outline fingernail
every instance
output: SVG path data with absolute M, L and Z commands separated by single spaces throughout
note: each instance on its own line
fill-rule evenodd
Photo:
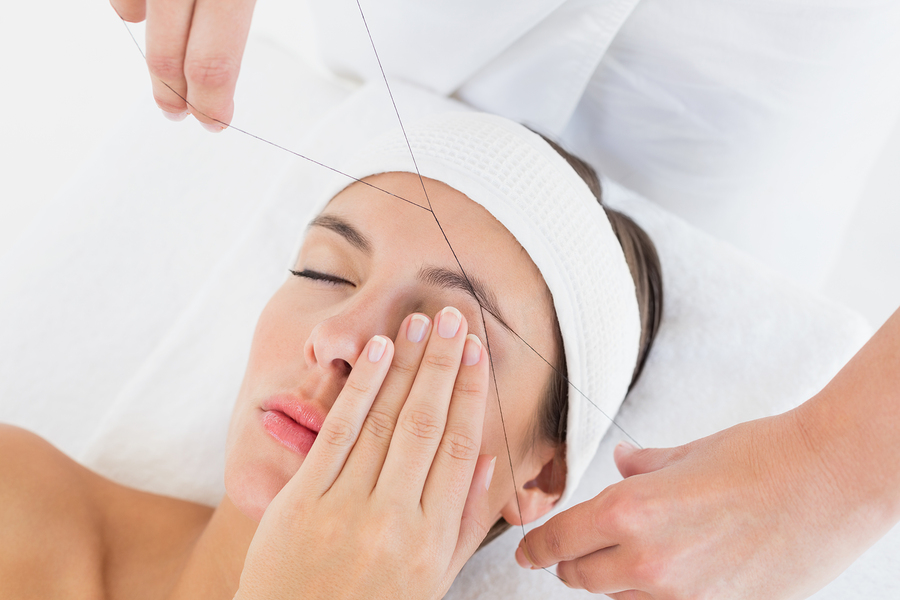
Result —
M 613 453 L 617 453 L 621 451 L 631 452 L 637 450 L 635 446 L 629 442 L 625 441 L 620 441 L 616 446 Z
M 407 331 L 407 339 L 412 342 L 416 343 L 421 342 L 424 338 L 429 326 L 429 320 L 426 316 L 419 314 L 414 314 L 410 320 Z
M 386 339 L 381 336 L 374 336 L 369 344 L 368 357 L 369 361 L 376 364 L 383 356 L 386 346 Z
M 175 122 L 179 122 L 184 120 L 188 116 L 189 112 L 188 110 L 183 111 L 179 113 L 173 113 L 163 110 L 161 111 L 168 120 Z
M 461 313 L 453 307 L 447 307 L 441 311 L 439 317 L 438 332 L 441 337 L 446 339 L 453 338 L 458 331 L 461 323 Z
M 478 337 L 472 334 L 468 334 L 466 337 L 466 341 L 463 354 L 463 364 L 467 366 L 477 365 L 480 360 L 482 352 L 482 345 Z
M 201 121 L 203 128 L 212 133 L 218 133 L 224 130 L 225 127 L 217 123 L 209 124 L 211 123 L 205 123 Z
M 488 467 L 485 479 L 485 491 L 488 491 L 493 477 L 496 460 L 495 456 L 491 461 Z

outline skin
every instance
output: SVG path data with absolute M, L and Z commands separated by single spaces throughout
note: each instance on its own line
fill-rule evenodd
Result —
M 805 598 L 830 581 L 900 520 L 900 317 L 899 310 L 821 392 L 792 412 L 744 423 L 679 448 L 638 450 L 624 445 L 616 448 L 615 459 L 624 479 L 589 501 L 564 512 L 529 533 L 516 551 L 517 562 L 524 567 L 554 565 L 569 585 L 623 599 L 698 599 Z
M 326 597 L 441 597 L 497 517 L 520 521 L 484 338 L 490 338 L 494 370 L 504 407 L 522 519 L 532 521 L 553 506 L 563 489 L 547 489 L 541 473 L 554 464 L 556 449 L 534 438 L 534 420 L 549 374 L 545 365 L 490 316 L 484 331 L 477 304 L 467 292 L 420 281 L 422 266 L 457 267 L 429 212 L 358 183 L 338 195 L 322 213 L 350 222 L 369 242 L 368 252 L 327 226 L 313 226 L 308 233 L 296 267 L 339 277 L 338 283 L 291 276 L 274 295 L 259 318 L 243 383 L 234 409 L 228 437 L 225 497 L 216 509 L 124 488 L 77 465 L 37 436 L 11 426 L 0 429 L 0 513 L 0 579 L 8 598 L 260 598 L 322 595 Z M 556 357 L 550 332 L 553 305 L 539 272 L 512 236 L 489 214 L 457 191 L 428 179 L 429 196 L 468 273 L 489 285 L 510 325 L 552 362 Z M 265 401 L 275 395 L 295 397 L 327 415 L 308 455 L 285 444 L 263 427 Z M 366 180 L 412 201 L 425 202 L 417 176 L 391 173 Z M 410 323 L 426 320 L 423 339 L 410 340 Z M 372 345 L 384 347 L 373 360 Z

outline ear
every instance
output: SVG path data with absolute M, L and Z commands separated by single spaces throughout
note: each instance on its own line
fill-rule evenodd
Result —
M 502 508 L 501 515 L 510 525 L 518 526 L 527 524 L 540 518 L 552 509 L 560 498 L 565 488 L 566 470 L 564 451 L 554 451 L 535 478 L 521 484 L 517 491 L 518 499 L 514 497 Z

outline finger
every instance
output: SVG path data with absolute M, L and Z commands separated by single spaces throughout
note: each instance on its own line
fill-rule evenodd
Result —
M 686 456 L 688 449 L 687 445 L 673 448 L 658 449 L 654 448 L 639 449 L 626 442 L 619 442 L 614 451 L 614 458 L 621 475 L 626 478 L 636 475 L 657 471 L 678 461 Z
M 348 460 L 345 469 L 357 485 L 364 489 L 373 489 L 382 469 L 398 417 L 409 394 L 418 371 L 431 329 L 431 320 L 423 314 L 412 314 L 402 323 L 395 341 L 394 355 L 387 375 L 365 420 L 358 440 Z
M 459 311 L 448 306 L 438 314 L 419 369 L 408 398 L 401 411 L 378 484 L 389 501 L 405 505 L 421 503 L 423 487 L 443 435 L 449 406 L 461 360 L 467 331 L 467 323 Z
M 110 0 L 111 5 L 119 17 L 128 22 L 137 23 L 145 20 L 145 0 Z
M 496 462 L 496 456 L 483 455 L 478 458 L 470 484 L 465 504 L 461 517 L 456 548 L 448 572 L 454 574 L 460 570 L 465 562 L 471 557 L 484 539 L 493 523 L 489 513 L 488 493 Z
M 352 369 L 345 385 L 328 414 L 309 453 L 291 482 L 301 481 L 305 489 L 312 493 L 321 495 L 328 491 L 340 474 L 347 458 L 356 441 L 364 420 L 386 374 L 393 354 L 393 345 L 388 338 L 376 335 L 369 341 Z
M 187 95 L 187 84 L 184 74 L 184 62 L 187 43 L 190 33 L 193 8 L 193 0 L 151 0 L 147 7 L 146 44 L 146 58 L 151 77 L 152 88 L 155 101 L 167 117 L 174 120 L 181 120 L 186 114 L 188 108 L 184 99 Z
M 488 366 L 487 353 L 477 336 L 470 334 L 466 336 L 462 360 L 452 392 L 445 428 L 423 490 L 422 504 L 426 514 L 442 515 L 445 519 L 455 522 L 459 520 L 469 492 L 473 473 L 480 449 L 488 388 Z
M 609 547 L 574 560 L 560 562 L 556 568 L 557 576 L 561 578 L 568 587 L 586 590 L 593 593 L 604 594 L 624 593 L 635 588 L 636 583 L 631 575 L 631 566 L 628 562 L 629 557 L 623 550 L 621 546 Z
M 605 524 L 605 496 L 610 488 L 606 489 L 599 496 L 570 508 L 555 516 L 546 523 L 529 531 L 520 542 L 515 555 L 518 565 L 527 568 L 542 568 L 590 554 L 618 543 L 612 536 L 612 529 Z
M 234 107 L 233 98 L 249 30 L 255 0 L 197 0 L 191 25 L 191 31 L 186 50 L 184 71 L 187 81 L 187 99 L 192 107 L 191 113 L 212 131 L 219 131 L 231 122 Z

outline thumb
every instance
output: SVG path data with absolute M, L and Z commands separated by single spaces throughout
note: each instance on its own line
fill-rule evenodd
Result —
M 634 475 L 649 473 L 659 470 L 676 462 L 687 454 L 688 450 L 686 446 L 659 449 L 655 448 L 639 449 L 628 442 L 622 441 L 614 448 L 614 459 L 618 469 L 625 479 Z

